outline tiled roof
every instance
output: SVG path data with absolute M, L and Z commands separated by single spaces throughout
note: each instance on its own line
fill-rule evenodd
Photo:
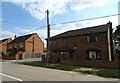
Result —
M 64 46 L 58 48 L 53 51 L 58 52 L 66 52 L 73 51 L 73 49 L 68 47 L 69 46 L 64 45 Z
M 17 43 L 24 42 L 30 37 L 35 34 L 30 34 L 28 35 L 20 36 L 16 38 L 8 44 L 12 44 Z
M 82 29 L 72 30 L 59 34 L 55 36 L 51 37 L 51 39 L 62 38 L 72 36 L 84 35 L 85 34 L 93 33 L 106 32 L 108 28 L 108 25 L 106 24 L 102 25 L 96 26 L 84 28 Z
M 85 50 L 88 51 L 101 51 L 101 49 L 97 47 L 93 46 L 90 47 Z
M 11 38 L 8 38 L 0 40 L 0 44 L 8 40 L 9 39 Z

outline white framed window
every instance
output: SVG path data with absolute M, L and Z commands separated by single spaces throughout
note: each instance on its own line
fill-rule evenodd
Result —
M 60 55 L 62 59 L 66 59 L 66 52 L 60 52 Z
M 96 59 L 101 59 L 101 57 L 100 52 L 97 52 L 95 58 Z
M 53 44 L 54 46 L 56 42 L 56 41 L 54 39 Z
M 12 46 L 11 44 L 7 47 L 9 47 L 9 49 L 13 47 Z
M 101 52 L 93 51 L 89 51 L 88 56 L 89 59 L 100 59 L 101 58 L 100 53 Z
M 87 37 L 87 42 L 97 42 L 97 35 L 95 34 L 89 34 Z
M 22 42 L 18 44 L 20 45 L 18 46 L 23 47 L 23 43 Z
M 60 52 L 61 55 L 65 54 L 63 53 L 65 52 Z
M 89 59 L 92 59 L 96 57 L 96 52 L 94 51 L 90 51 L 89 54 Z
M 87 36 L 87 40 L 89 43 L 89 36 Z
M 96 57 L 96 52 L 92 51 L 90 51 L 89 54 L 89 59 L 92 59 L 95 55 Z
M 50 40 L 50 45 L 52 45 L 52 42 Z
M 55 45 L 56 43 L 56 41 L 55 40 L 51 40 L 50 43 L 50 45 Z
M 15 46 L 16 49 L 17 45 L 16 42 L 14 46 Z
M 35 42 L 34 43 L 34 47 L 36 47 L 37 46 Z
M 95 38 L 97 43 L 98 39 L 97 35 L 96 34 L 96 36 Z

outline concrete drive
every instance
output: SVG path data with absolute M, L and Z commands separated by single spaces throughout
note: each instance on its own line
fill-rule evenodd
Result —
M 37 67 L 28 66 L 15 63 L 9 61 L 6 61 L 2 62 L 2 72 L 0 72 L 0 75 L 2 75 L 2 81 L 118 81 L 118 79 L 106 78 L 104 78 L 96 76 L 89 75 L 80 73 L 70 72 L 59 70 L 49 69 L 45 68 Z

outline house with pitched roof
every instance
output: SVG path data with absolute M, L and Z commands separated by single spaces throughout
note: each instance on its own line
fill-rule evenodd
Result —
M 2 51 L 5 55 L 7 52 L 7 47 L 8 43 L 12 41 L 12 39 L 11 38 L 8 38 L 0 40 L 0 54 Z
M 40 37 L 39 37 L 37 33 L 32 33 L 34 34 L 30 34 L 22 36 L 17 37 L 15 34 L 14 39 L 14 40 L 9 43 L 8 44 L 7 50 L 8 54 L 12 52 L 14 52 L 16 55 L 16 53 L 20 53 L 20 54 L 24 52 L 34 53 L 35 52 L 39 53 L 43 53 L 44 48 L 44 44 Z
M 114 60 L 113 47 L 112 30 L 112 24 L 110 21 L 109 23 L 101 25 L 89 27 L 81 29 L 73 30 L 68 31 L 57 35 L 50 38 L 50 61 L 56 63 L 66 63 L 64 62 L 68 61 L 72 64 L 74 62 L 80 62 L 84 61 L 84 62 L 89 60 L 90 61 L 112 61 Z M 85 64 L 87 64 L 86 62 Z

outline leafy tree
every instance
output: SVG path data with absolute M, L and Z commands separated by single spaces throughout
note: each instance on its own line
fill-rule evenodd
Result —
M 120 25 L 116 26 L 116 29 L 114 33 L 114 39 L 116 52 L 118 56 L 119 60 L 120 58 Z

